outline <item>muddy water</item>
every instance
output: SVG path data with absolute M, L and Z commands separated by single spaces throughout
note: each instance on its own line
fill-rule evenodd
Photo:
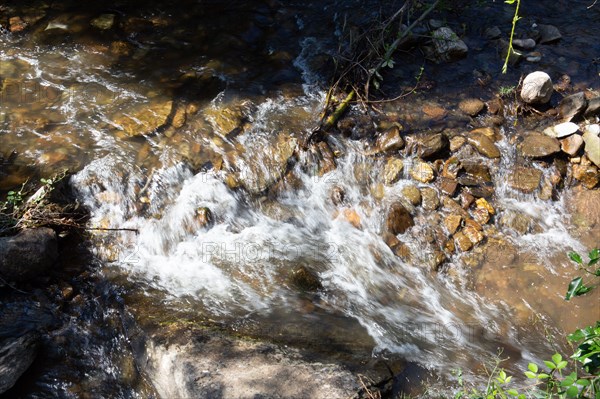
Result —
M 50 369 L 40 385 L 68 396 L 97 386 L 116 385 L 114 396 L 144 396 L 146 387 L 126 372 L 129 362 L 113 352 L 128 351 L 121 329 L 92 322 L 97 316 L 118 324 L 119 311 L 111 311 L 111 301 L 126 304 L 144 324 L 151 319 L 215 322 L 236 333 L 283 342 L 347 358 L 390 352 L 442 374 L 457 367 L 475 372 L 479 363 L 496 354 L 499 347 L 520 366 L 563 347 L 562 332 L 600 319 L 597 293 L 565 304 L 563 292 L 574 271 L 565 254 L 569 250 L 583 251 L 594 243 L 570 219 L 567 209 L 568 195 L 559 194 L 554 201 L 515 191 L 505 183 L 517 159 L 512 139 L 521 125 L 534 126 L 540 121 L 508 117 L 500 128 L 502 160 L 496 163 L 472 154 L 476 161 L 488 164 L 493 176 L 498 223 L 488 231 L 488 244 L 465 254 L 451 256 L 439 272 L 432 271 L 436 248 L 435 229 L 446 214 L 415 208 L 416 226 L 399 236 L 411 252 L 410 260 L 395 256 L 380 236 L 387 208 L 412 181 L 408 172 L 414 156 L 404 158 L 406 172 L 395 185 L 382 185 L 383 159 L 370 156 L 362 141 L 334 135 L 329 142 L 336 154 L 337 169 L 319 174 L 309 153 L 300 152 L 298 162 L 288 162 L 297 144 L 317 122 L 331 68 L 328 55 L 337 48 L 336 34 L 344 23 L 357 25 L 380 13 L 380 7 L 360 2 L 363 12 L 356 14 L 353 2 L 278 3 L 257 1 L 225 6 L 214 2 L 166 8 L 147 5 L 140 9 L 119 4 L 109 9 L 81 9 L 69 4 L 2 9 L 5 14 L 42 15 L 26 34 L 0 35 L 0 74 L 3 84 L 0 120 L 3 156 L 14 150 L 19 154 L 1 188 L 13 188 L 29 177 L 47 176 L 65 167 L 77 173 L 72 179 L 81 201 L 92 210 L 91 227 L 137 229 L 133 231 L 93 233 L 94 250 L 103 265 L 97 273 L 112 282 L 106 302 L 80 310 L 91 317 L 72 321 L 70 333 L 86 337 L 85 351 L 101 353 L 106 363 L 74 362 L 74 367 L 88 368 L 84 376 L 59 384 L 47 382 L 69 371 Z M 438 64 L 425 61 L 419 51 L 404 54 L 406 65 L 388 72 L 382 88 L 392 95 L 414 85 L 419 66 L 426 66 L 419 91 L 403 100 L 383 105 L 384 120 L 399 119 L 411 135 L 489 124 L 484 116 L 471 121 L 456 110 L 458 100 L 467 97 L 493 98 L 500 86 L 514 86 L 522 73 L 542 68 L 555 77 L 568 73 L 575 89 L 598 89 L 598 24 L 598 7 L 589 9 L 581 2 L 560 2 L 524 10 L 523 31 L 534 22 L 559 25 L 564 37 L 558 44 L 543 46 L 541 64 L 520 64 L 504 77 L 498 73 L 501 62 L 496 49 L 481 37 L 490 24 L 508 25 L 510 9 L 492 2 L 462 10 L 462 16 L 451 8 L 436 17 L 448 19 L 471 48 L 470 57 L 458 63 Z M 89 23 L 103 13 L 115 14 L 115 26 L 103 32 Z M 299 282 L 292 277 L 304 269 L 319 280 L 316 286 Z M 333 204 L 330 192 L 341 187 L 346 195 L 342 205 Z M 528 227 L 498 221 L 517 214 Z M 422 111 L 426 108 L 445 108 L 442 117 Z M 372 136 L 376 128 L 366 126 L 356 136 Z M 208 223 L 197 215 L 205 207 L 211 211 Z M 563 18 L 568 5 L 573 22 Z M 576 29 L 588 20 L 586 33 Z M 114 346 L 101 344 L 109 336 Z

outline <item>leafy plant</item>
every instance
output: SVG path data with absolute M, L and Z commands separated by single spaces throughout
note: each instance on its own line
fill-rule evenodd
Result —
M 600 264 L 594 271 L 594 267 L 600 260 L 600 251 L 597 247 L 588 253 L 589 261 L 585 264 L 580 254 L 576 252 L 571 252 L 568 254 L 569 258 L 577 264 L 579 268 L 583 270 L 587 273 L 600 278 Z M 579 276 L 574 278 L 573 278 L 568 287 L 565 299 L 569 300 L 574 297 L 584 295 L 594 288 L 590 286 L 586 286 L 583 282 L 583 276 Z
M 505 3 L 511 5 L 516 2 L 515 12 L 513 18 L 511 31 L 509 39 L 509 43 L 505 60 L 502 69 L 502 74 L 506 74 L 510 57 L 513 52 L 513 41 L 515 29 L 517 23 L 520 18 L 518 14 L 520 5 L 520 0 L 505 0 Z

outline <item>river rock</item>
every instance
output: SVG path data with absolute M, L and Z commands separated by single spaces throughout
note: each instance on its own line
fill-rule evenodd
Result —
M 521 97 L 524 102 L 531 104 L 544 104 L 548 102 L 552 96 L 553 90 L 552 80 L 548 74 L 540 71 L 536 71 L 527 75 L 524 80 L 521 92 Z
M 572 216 L 574 224 L 585 229 L 590 229 L 600 226 L 600 190 L 588 190 L 575 187 L 568 195 L 567 206 Z M 597 244 L 597 237 L 596 239 L 596 246 Z
M 33 362 L 37 354 L 39 343 L 39 335 L 34 332 L 30 332 L 17 338 L 6 338 L 0 341 L 0 394 L 4 393 L 12 387 Z
M 466 138 L 462 136 L 455 136 L 450 139 L 450 151 L 455 152 L 459 150 L 466 142 Z
M 573 173 L 573 177 L 582 183 L 586 188 L 591 189 L 595 187 L 598 184 L 600 177 L 597 166 L 592 165 L 588 165 L 574 164 L 572 168 Z
M 442 27 L 433 31 L 432 35 L 436 53 L 439 59 L 446 61 L 452 61 L 457 60 L 466 56 L 468 52 L 468 47 L 449 27 Z
M 47 228 L 35 228 L 24 230 L 15 236 L 0 238 L 0 274 L 5 279 L 11 281 L 22 282 L 36 277 L 46 272 L 52 267 L 58 256 L 57 241 L 55 232 L 51 229 Z
M 444 220 L 444 224 L 449 234 L 452 235 L 458 230 L 461 225 L 462 221 L 462 217 L 460 215 L 456 214 L 449 214 Z
M 456 180 L 443 177 L 439 179 L 439 187 L 442 192 L 447 195 L 451 197 L 455 195 L 456 192 L 458 187 L 458 183 Z
M 333 204 L 337 206 L 343 204 L 345 199 L 345 191 L 342 187 L 338 186 L 336 186 L 332 189 L 330 197 L 332 201 Z
M 476 208 L 472 212 L 474 220 L 480 224 L 483 225 L 488 223 L 490 219 L 490 214 L 487 209 L 483 208 Z
M 461 101 L 458 106 L 461 111 L 470 116 L 474 117 L 482 111 L 485 106 L 484 102 L 478 99 L 473 98 L 471 99 L 466 99 Z
M 92 26 L 97 28 L 101 30 L 108 30 L 112 28 L 114 24 L 115 20 L 115 15 L 113 14 L 103 14 L 98 17 L 92 20 L 90 23 Z
M 540 183 L 542 175 L 541 171 L 535 168 L 523 167 L 518 166 L 514 168 L 512 172 L 508 177 L 508 185 L 512 188 L 520 191 L 526 193 L 531 193 L 537 189 Z
M 540 37 L 539 39 L 539 43 L 542 44 L 553 42 L 558 40 L 562 38 L 562 36 L 558 28 L 552 25 L 542 24 L 538 25 L 538 29 Z
M 427 162 L 419 161 L 413 163 L 410 173 L 411 177 L 416 180 L 423 183 L 427 183 L 433 180 L 435 176 L 432 168 Z
M 419 157 L 424 159 L 436 157 L 441 155 L 448 150 L 449 146 L 449 141 L 446 135 L 442 133 L 438 133 L 436 134 L 430 135 L 420 140 L 417 145 L 418 147 L 418 153 Z
M 544 133 L 550 137 L 561 138 L 569 136 L 575 133 L 579 130 L 579 126 L 572 122 L 566 122 L 544 129 Z
M 471 225 L 468 225 L 463 228 L 462 232 L 473 244 L 477 244 L 484 240 L 484 236 L 481 230 L 476 227 Z M 472 222 L 476 223 L 475 221 Z
M 587 105 L 587 101 L 584 92 L 580 92 L 568 96 L 562 99 L 558 106 L 558 114 L 561 119 L 568 122 L 580 115 L 586 109 Z
M 484 198 L 480 198 L 476 200 L 476 203 L 477 209 L 485 209 L 489 214 L 493 215 L 495 214 L 495 210 L 491 204 L 485 199 Z
M 590 124 L 592 125 L 587 125 L 583 128 L 583 132 L 598 136 L 600 136 L 600 125 L 598 124 Z
M 478 132 L 479 133 L 470 133 L 467 137 L 467 142 L 477 150 L 480 154 L 489 158 L 500 158 L 501 154 L 498 148 L 490 138 L 483 134 Z
M 403 148 L 404 144 L 404 141 L 400 134 L 400 129 L 398 126 L 394 126 L 379 135 L 377 139 L 375 144 L 377 152 L 390 152 L 397 151 Z
M 169 116 L 172 110 L 173 102 L 167 99 L 162 100 L 157 99 L 149 104 L 137 106 L 136 108 L 130 110 L 126 110 L 121 114 L 116 116 L 113 120 L 113 124 L 119 129 L 123 131 L 130 137 L 135 137 L 152 134 L 153 133 L 167 124 Z
M 584 116 L 590 118 L 588 117 L 596 116 L 600 114 L 600 97 L 596 97 L 589 100 L 588 103 L 587 107 L 584 113 Z
M 413 205 L 416 206 L 420 204 L 422 200 L 422 198 L 421 193 L 417 187 L 411 184 L 404 187 L 401 192 L 404 197 Z
M 583 139 L 585 143 L 585 153 L 591 162 L 595 164 L 596 166 L 600 167 L 600 137 L 589 130 L 585 130 L 587 131 L 583 135 Z
M 479 183 L 486 183 L 491 182 L 492 178 L 488 167 L 484 164 L 478 162 L 470 161 L 462 161 L 462 167 L 466 175 L 474 179 Z
M 451 179 L 456 179 L 460 170 L 461 170 L 462 166 L 460 162 L 457 157 L 453 156 L 444 162 L 441 173 L 443 177 Z
M 454 241 L 456 246 L 460 251 L 465 252 L 470 250 L 473 246 L 473 243 L 462 231 L 457 233 L 454 236 Z
M 529 158 L 542 158 L 556 153 L 560 151 L 560 144 L 558 140 L 549 136 L 535 132 L 529 132 L 523 141 L 518 147 L 519 150 L 522 156 Z
M 390 206 L 386 220 L 386 230 L 394 235 L 402 234 L 410 227 L 414 226 L 414 222 L 412 217 L 407 209 L 399 202 L 395 202 Z
M 502 36 L 502 32 L 498 26 L 493 26 L 485 29 L 484 34 L 484 35 L 487 39 L 492 40 L 500 38 Z
M 317 291 L 322 288 L 322 286 L 318 276 L 316 273 L 304 266 L 300 266 L 292 272 L 289 278 L 290 284 L 300 291 L 312 292 Z
M 532 50 L 535 48 L 536 44 L 535 40 L 531 39 L 532 38 L 529 38 L 525 39 L 514 39 L 513 41 L 513 45 L 518 48 L 525 50 Z
M 429 187 L 425 187 L 421 189 L 422 205 L 423 209 L 428 210 L 435 210 L 439 207 L 440 203 L 439 197 L 437 191 L 434 189 Z
M 573 157 L 578 153 L 582 146 L 584 142 L 582 136 L 575 134 L 577 135 L 572 135 L 561 140 L 560 141 L 562 151 L 569 155 Z
M 398 181 L 402 175 L 404 165 L 402 160 L 397 158 L 389 158 L 384 167 L 383 180 L 386 185 L 391 185 Z
M 22 31 L 26 29 L 27 28 L 27 24 L 20 16 L 17 16 L 9 18 L 9 29 L 11 33 L 17 33 Z

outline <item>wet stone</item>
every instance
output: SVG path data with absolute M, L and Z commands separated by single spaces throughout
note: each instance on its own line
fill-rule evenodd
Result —
M 214 220 L 212 213 L 210 209 L 206 207 L 201 207 L 196 210 L 196 220 L 200 227 L 209 227 L 213 224 Z
M 526 39 L 514 39 L 513 41 L 513 45 L 518 48 L 525 50 L 531 50 L 535 48 L 536 44 L 535 40 L 534 40 L 530 38 Z
M 458 183 L 456 180 L 452 179 L 444 178 L 440 178 L 439 181 L 439 186 L 441 191 L 445 194 L 451 197 L 455 195 L 456 192 L 458 187 Z
M 562 151 L 567 154 L 571 156 L 576 156 L 576 155 L 582 147 L 584 141 L 581 135 L 572 135 L 561 140 L 560 139 L 561 147 Z
M 574 123 L 570 122 L 566 122 L 544 129 L 544 133 L 550 137 L 559 138 L 563 138 L 571 135 L 575 133 L 579 130 L 579 126 Z
M 473 117 L 480 113 L 485 107 L 485 103 L 478 99 L 466 99 L 461 101 L 458 106 L 461 111 L 466 114 Z
M 488 223 L 490 219 L 490 215 L 489 211 L 485 208 L 477 208 L 473 210 L 473 217 L 476 222 L 483 225 Z
M 455 136 L 450 139 L 450 151 L 455 152 L 459 150 L 466 142 L 467 141 L 465 137 L 461 136 Z
M 451 179 L 456 179 L 460 170 L 462 166 L 460 162 L 455 156 L 449 158 L 449 159 L 445 161 L 442 170 L 442 177 L 448 178 Z
M 419 190 L 416 186 L 412 185 L 407 185 L 409 186 L 404 187 L 401 192 L 404 197 L 413 205 L 416 206 L 420 204 L 422 200 L 421 192 Z
M 574 119 L 582 113 L 583 113 L 587 106 L 587 101 L 584 92 L 579 92 L 566 97 L 562 99 L 558 106 L 558 114 L 560 118 L 564 121 L 568 122 Z
M 465 236 L 474 244 L 477 244 L 484 240 L 484 236 L 481 230 L 480 230 L 473 226 L 465 226 L 462 231 Z
M 459 215 L 455 214 L 451 214 L 446 217 L 444 221 L 444 224 L 449 234 L 452 235 L 458 230 L 461 225 L 462 219 L 463 218 Z
M 468 143 L 474 147 L 480 154 L 489 158 L 499 158 L 501 155 L 500 151 L 491 139 L 485 135 L 481 133 L 473 133 L 475 134 L 470 134 L 467 138 Z
M 402 160 L 397 158 L 389 158 L 384 167 L 384 171 L 383 178 L 385 185 L 391 185 L 398 181 L 402 175 L 404 165 Z
M 423 209 L 428 210 L 435 210 L 439 207 L 440 203 L 439 197 L 437 191 L 434 189 L 429 187 L 421 188 L 422 204 Z
M 593 163 L 600 168 L 600 137 L 589 130 L 585 130 L 587 131 L 583 135 L 583 139 L 585 143 L 585 151 L 586 155 L 592 163 Z
M 134 137 L 151 134 L 166 125 L 172 109 L 173 102 L 169 100 L 162 101 L 158 100 L 145 105 L 143 105 L 131 110 L 125 110 L 122 114 L 117 116 L 113 121 L 114 125 L 125 132 L 128 136 Z
M 454 235 L 454 241 L 456 246 L 461 252 L 465 252 L 470 250 L 473 246 L 473 242 L 462 232 L 459 232 Z
M 388 214 L 386 221 L 386 230 L 392 234 L 395 235 L 404 233 L 410 227 L 414 226 L 414 222 L 412 217 L 407 209 L 400 203 L 396 202 L 391 205 L 389 209 Z
M 423 183 L 427 183 L 433 180 L 435 176 L 434 172 L 431 166 L 426 162 L 420 161 L 416 161 L 412 166 L 410 173 L 411 177 L 416 180 Z
M 560 145 L 557 139 L 535 132 L 529 132 L 519 146 L 519 150 L 522 156 L 530 158 L 540 158 L 555 154 L 560 151 Z
M 397 151 L 403 148 L 404 142 L 400 134 L 400 128 L 397 126 L 393 126 L 378 136 L 375 144 L 377 152 L 390 152 Z
M 591 189 L 598 185 L 600 179 L 600 175 L 597 167 L 593 165 L 583 165 L 573 164 L 573 177 L 582 183 L 586 188 Z
M 435 48 L 435 51 L 439 59 L 443 61 L 454 61 L 462 58 L 466 56 L 468 52 L 468 47 L 449 27 L 441 27 L 432 32 L 432 36 Z
M 430 135 L 420 140 L 417 145 L 418 147 L 418 153 L 419 157 L 424 159 L 428 158 L 432 158 L 441 155 L 448 150 L 449 146 L 449 142 L 447 137 L 442 133 Z
M 542 173 L 540 170 L 534 168 L 522 167 L 515 167 L 508 177 L 508 185 L 512 188 L 525 193 L 531 193 L 537 189 L 541 181 Z
M 10 32 L 15 33 L 21 32 L 27 28 L 27 25 L 25 21 L 19 16 L 14 16 L 16 17 L 11 17 L 9 20 L 9 28 Z
M 589 100 L 588 103 L 587 107 L 584 113 L 585 118 L 586 117 L 590 117 L 600 115 L 600 97 L 596 97 Z
M 476 205 L 478 209 L 484 209 L 490 214 L 495 214 L 495 210 L 491 204 L 484 198 L 480 198 L 476 200 Z
M 323 287 L 319 279 L 317 274 L 305 267 L 301 266 L 292 272 L 289 280 L 291 285 L 302 291 L 306 291 L 311 292 L 317 291 Z
M 552 25 L 541 24 L 538 25 L 539 37 L 540 35 L 539 42 L 541 44 L 550 43 L 558 40 L 562 38 L 562 36 L 558 28 Z
M 334 205 L 341 205 L 344 201 L 345 197 L 345 193 L 344 189 L 338 186 L 333 187 L 333 188 L 331 192 L 331 196 L 330 197 Z
M 113 14 L 103 14 L 98 17 L 92 20 L 90 23 L 92 26 L 101 30 L 108 30 L 112 28 L 114 24 L 115 20 L 115 15 Z

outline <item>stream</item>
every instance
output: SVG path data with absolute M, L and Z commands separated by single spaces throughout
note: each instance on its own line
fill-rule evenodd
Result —
M 0 154 L 18 153 L 17 160 L 0 181 L 2 194 L 26 181 L 67 169 L 79 202 L 90 210 L 90 255 L 75 253 L 70 261 L 91 269 L 65 313 L 61 327 L 52 331 L 40 362 L 12 392 L 15 397 L 95 397 L 144 398 L 158 395 L 133 360 L 129 331 L 132 319 L 145 332 L 172 326 L 215 326 L 229 334 L 295 347 L 337 363 L 355 365 L 373 357 L 395 358 L 442 378 L 433 384 L 443 391 L 457 368 L 472 382 L 481 382 L 480 366 L 498 354 L 511 359 L 508 369 L 516 375 L 531 362 L 548 358 L 557 350 L 569 354 L 565 334 L 600 320 L 599 290 L 566 303 L 564 293 L 576 270 L 566 254 L 573 250 L 584 253 L 598 244 L 597 231 L 574 219 L 572 206 L 575 181 L 542 199 L 541 188 L 526 194 L 509 183 L 517 165 L 540 170 L 544 182 L 560 172 L 557 161 L 525 162 L 515 150 L 519 132 L 549 123 L 543 117 L 517 115 L 505 96 L 500 123 L 487 111 L 473 118 L 460 112 L 458 102 L 470 98 L 494 100 L 501 87 L 517 86 L 520 76 L 542 69 L 556 79 L 567 73 L 573 91 L 600 91 L 600 6 L 581 1 L 525 4 L 518 32 L 526 32 L 533 22 L 556 25 L 564 36 L 559 42 L 538 46 L 543 55 L 539 63 L 522 62 L 500 75 L 502 57 L 482 32 L 496 24 L 507 36 L 513 9 L 502 3 L 489 1 L 431 14 L 451 26 L 469 46 L 468 58 L 452 63 L 434 63 L 416 49 L 403 50 L 384 78 L 382 88 L 390 98 L 419 85 L 415 93 L 378 106 L 382 112 L 366 118 L 358 104 L 349 112 L 347 126 L 325 139 L 333 160 L 314 149 L 298 150 L 299 145 L 318 123 L 333 66 L 331 60 L 344 30 L 388 15 L 398 4 L 373 1 L 210 1 L 112 2 L 100 6 L 68 2 L 2 2 L 1 16 L 20 15 L 31 24 L 25 33 L 0 33 Z M 390 183 L 384 173 L 390 156 L 373 153 L 373 136 L 399 122 L 408 148 L 430 133 L 451 134 L 493 126 L 501 158 L 491 160 L 465 145 L 453 151 L 454 157 L 488 167 L 493 220 L 484 226 L 485 241 L 466 251 L 447 251 L 444 221 L 451 212 L 437 183 L 416 181 L 412 173 L 420 164 L 416 151 L 402 150 L 403 171 Z M 385 232 L 389 208 L 401 200 L 415 223 L 395 237 L 402 245 L 402 256 L 395 253 Z M 408 197 L 417 187 L 418 199 Z

